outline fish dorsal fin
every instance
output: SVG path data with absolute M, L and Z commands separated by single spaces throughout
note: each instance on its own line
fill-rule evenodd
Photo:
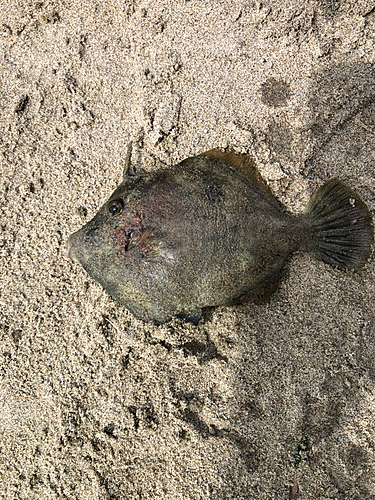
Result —
M 131 163 L 132 149 L 132 142 L 131 140 L 128 144 L 127 151 L 123 173 L 123 181 L 126 181 L 129 177 L 133 177 L 137 175 L 134 168 Z
M 247 154 L 241 154 L 228 151 L 222 151 L 218 149 L 213 149 L 202 153 L 198 156 L 204 156 L 224 161 L 256 183 L 257 186 L 267 195 L 275 199 L 275 197 L 268 185 L 264 180 L 256 167 L 254 158 Z

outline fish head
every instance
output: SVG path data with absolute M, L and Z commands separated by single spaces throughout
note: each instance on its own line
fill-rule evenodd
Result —
M 179 253 L 181 237 L 184 231 L 184 215 L 186 208 L 179 194 L 179 185 L 169 173 L 161 173 L 156 177 L 147 175 L 124 181 L 112 194 L 108 200 L 88 223 L 69 237 L 66 247 L 66 254 L 75 262 L 80 264 L 92 278 L 99 282 L 110 295 L 123 304 L 137 316 L 144 318 L 148 315 L 144 311 L 150 307 L 150 290 L 154 289 L 153 302 L 165 300 L 166 289 L 172 290 L 175 285 L 171 271 L 179 262 Z
M 109 199 L 99 210 L 92 220 L 70 236 L 66 245 L 66 253 L 74 262 L 78 263 L 96 280 L 106 288 L 115 283 L 123 283 L 134 277 L 134 270 L 141 259 L 153 252 L 155 245 L 152 241 L 152 236 L 155 232 L 155 226 L 149 223 L 142 209 L 141 190 L 134 183 L 124 182 L 112 193 Z

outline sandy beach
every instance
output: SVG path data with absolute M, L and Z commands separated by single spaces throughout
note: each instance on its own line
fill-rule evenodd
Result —
M 121 181 L 129 141 L 133 144 L 132 162 L 135 168 L 151 172 L 216 147 L 253 155 L 264 179 L 289 210 L 301 213 L 315 189 L 331 177 L 338 177 L 352 187 L 375 213 L 375 5 L 372 0 L 260 1 L 240 0 L 115 0 L 104 2 L 90 0 L 2 1 L 0 14 L 0 498 L 6 500 L 284 500 L 375 500 L 375 264 L 373 256 L 361 273 L 339 272 L 301 252 L 293 255 L 269 304 L 221 307 L 206 311 L 198 327 L 175 319 L 161 326 L 137 320 L 63 253 L 67 237 L 91 219 Z

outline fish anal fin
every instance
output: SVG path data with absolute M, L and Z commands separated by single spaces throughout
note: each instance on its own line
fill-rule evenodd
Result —
M 250 302 L 257 304 L 261 304 L 269 302 L 270 298 L 275 291 L 278 287 L 281 277 L 281 272 L 278 272 L 264 279 L 261 284 L 256 288 L 247 291 L 238 297 L 227 303 L 223 304 L 225 306 L 231 306 L 245 303 Z

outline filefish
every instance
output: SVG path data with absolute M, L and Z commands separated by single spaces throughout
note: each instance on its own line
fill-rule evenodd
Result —
M 277 287 L 282 269 L 293 252 L 301 250 L 334 267 L 344 270 L 360 270 L 370 257 L 374 236 L 372 215 L 366 205 L 354 191 L 338 178 L 332 178 L 316 190 L 302 214 L 294 215 L 277 199 L 259 173 L 251 156 L 214 149 L 184 160 L 175 166 L 150 173 L 134 173 L 129 166 L 121 183 L 91 221 L 71 236 L 67 243 L 67 254 L 75 262 L 81 264 L 90 276 L 102 285 L 105 290 L 139 319 L 162 324 L 174 317 L 180 317 L 193 322 L 198 322 L 205 307 L 236 304 L 248 301 L 261 302 L 267 300 Z

